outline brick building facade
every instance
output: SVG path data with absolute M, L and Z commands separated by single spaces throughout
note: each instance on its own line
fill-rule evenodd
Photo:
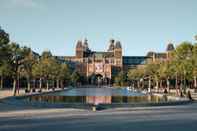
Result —
M 77 41 L 75 51 L 75 56 L 63 56 L 58 58 L 61 59 L 65 62 L 69 64 L 73 69 L 80 73 L 80 74 L 89 78 L 92 76 L 99 76 L 102 80 L 106 79 L 110 81 L 113 77 L 121 71 L 127 72 L 130 68 L 131 69 L 138 67 L 142 67 L 146 64 L 151 61 L 162 60 L 166 60 L 168 57 L 168 52 L 175 49 L 174 48 L 172 44 L 168 45 L 166 52 L 162 53 L 150 52 L 145 56 L 123 56 L 123 51 L 122 46 L 120 41 L 116 41 L 113 39 L 110 40 L 108 44 L 109 46 L 107 50 L 105 51 L 94 51 L 89 48 L 87 39 L 83 40 L 85 41 L 79 40 Z

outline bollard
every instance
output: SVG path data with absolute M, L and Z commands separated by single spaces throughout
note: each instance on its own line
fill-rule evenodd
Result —
M 92 112 L 93 110 L 95 113 L 96 109 L 96 106 L 93 106 L 92 108 Z

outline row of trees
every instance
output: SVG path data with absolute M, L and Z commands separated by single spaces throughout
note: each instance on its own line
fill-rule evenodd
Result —
M 48 87 L 55 87 L 59 88 L 65 86 L 65 84 L 70 84 L 70 80 L 74 83 L 78 82 L 80 79 L 80 75 L 76 72 L 71 70 L 67 64 L 62 63 L 52 55 L 50 51 L 44 51 L 41 56 L 31 50 L 30 48 L 26 47 L 20 47 L 18 43 L 10 42 L 9 36 L 4 30 L 0 28 L 0 79 L 1 77 L 0 86 L 1 90 L 5 84 L 4 85 L 4 80 L 10 79 L 8 80 L 12 81 L 12 83 L 14 95 L 18 94 L 19 93 L 20 81 L 21 79 L 25 79 L 26 91 L 29 91 L 38 87 L 40 88 L 41 91 L 42 87 L 50 88 Z
M 19 80 L 23 78 L 25 81 L 28 92 L 33 88 L 38 87 L 41 89 L 45 86 L 48 90 L 51 87 L 64 87 L 65 83 L 68 84 L 76 84 L 86 80 L 86 79 L 77 72 L 70 69 L 67 64 L 64 64 L 53 56 L 50 51 L 44 51 L 41 56 L 37 54 L 27 47 L 20 47 L 18 43 L 10 42 L 9 36 L 4 30 L 0 28 L 0 88 L 3 88 L 5 79 L 11 79 L 13 88 L 14 96 L 19 90 L 20 84 Z M 197 88 L 197 43 L 183 42 L 179 45 L 178 45 L 174 51 L 168 52 L 170 57 L 170 58 L 163 61 L 159 59 L 153 62 L 146 64 L 144 68 L 140 68 L 129 70 L 129 72 L 120 72 L 113 80 L 114 84 L 122 86 L 128 84 L 133 84 L 135 87 L 148 88 L 154 87 L 159 88 L 164 88 L 168 89 L 171 88 L 182 89 L 186 90 L 187 87 L 193 87 Z M 197 41 L 197 35 L 196 38 Z
M 164 61 L 160 60 L 159 59 L 153 62 L 148 63 L 144 68 L 140 68 L 134 69 L 129 71 L 127 75 L 128 76 L 128 80 L 133 83 L 137 87 L 145 87 L 145 85 L 147 85 L 146 87 L 150 88 L 152 87 L 156 87 L 156 89 L 162 88 L 166 89 L 175 88 L 180 90 L 186 92 L 186 88 L 188 87 L 192 88 L 193 87 L 197 88 L 197 43 L 192 44 L 191 42 L 182 42 L 182 43 L 178 45 L 174 51 L 168 52 L 170 57 Z M 197 36 L 196 39 L 197 41 Z

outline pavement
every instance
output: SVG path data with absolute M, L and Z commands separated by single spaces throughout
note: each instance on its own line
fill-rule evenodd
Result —
M 144 107 L 116 108 L 99 111 L 94 112 L 89 110 L 82 109 L 62 108 L 36 108 L 32 106 L 21 106 L 8 103 L 0 99 L 0 131 L 56 131 L 54 130 L 61 131 L 77 131 L 75 130 L 82 131 L 133 131 L 168 131 L 197 131 L 197 101 L 189 104 L 174 106 L 168 106 Z
M 28 107 L 16 107 L 13 105 L 6 105 L 6 103 L 0 103 L 0 131 L 44 131 L 42 130 L 51 131 L 57 130 L 59 131 L 63 130 L 74 131 L 78 130 L 81 131 L 117 131 L 135 130 L 144 131 L 159 131 L 196 131 L 197 127 L 197 103 L 194 103 L 186 105 L 175 106 L 153 107 L 146 107 L 124 108 L 119 108 L 111 109 L 100 111 L 93 112 L 88 110 L 63 108 L 59 109 L 51 108 L 53 109 L 39 109 Z M 1 107 L 7 108 L 16 108 L 19 110 L 6 110 Z
M 197 93 L 193 93 L 195 92 L 191 93 L 192 98 L 195 100 L 197 100 Z
M 2 99 L 8 97 L 13 96 L 13 91 L 10 89 L 2 89 L 4 90 L 0 90 L 0 99 Z M 20 91 L 20 95 L 24 95 L 25 93 L 25 92 L 22 88 Z

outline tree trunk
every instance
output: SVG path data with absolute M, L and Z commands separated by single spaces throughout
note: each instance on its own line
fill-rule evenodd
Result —
M 195 75 L 194 78 L 194 91 L 197 92 L 197 79 Z
M 18 80 L 14 79 L 13 82 L 13 95 L 16 96 L 16 81 Z
M 156 84 L 156 92 L 160 91 L 159 90 L 159 81 L 157 79 Z
M 56 85 L 55 84 L 55 80 L 53 80 L 53 89 L 55 89 Z
M 59 80 L 56 80 L 56 88 L 59 88 Z
M 169 78 L 167 78 L 166 81 L 167 86 L 167 90 L 170 94 L 170 85 Z
M 3 76 L 1 76 L 1 85 L 0 89 L 3 89 Z
M 149 77 L 149 84 L 148 89 L 149 87 L 148 92 L 151 92 L 151 79 Z
M 178 90 L 178 76 L 176 74 L 176 85 L 175 85 Z
M 180 91 L 181 97 L 182 95 L 184 92 L 183 93 L 184 89 L 184 79 L 185 78 L 181 77 L 180 84 Z
M 62 79 L 60 82 L 61 89 L 62 88 L 64 88 L 63 81 Z
M 31 88 L 31 84 L 29 78 L 28 80 L 28 87 L 27 88 L 29 92 Z
M 141 82 L 137 81 L 137 86 L 138 90 L 140 87 L 140 83 Z
M 17 94 L 19 94 L 20 89 L 19 91 L 20 85 L 20 79 L 18 74 L 16 84 L 17 84 L 16 89 L 17 87 Z
M 142 84 L 142 89 L 146 88 L 145 87 L 145 81 L 143 79 Z
M 49 86 L 48 79 L 47 80 L 47 90 L 49 90 Z
M 175 79 L 176 82 L 175 83 L 176 95 L 179 95 L 178 86 L 178 77 L 176 73 L 176 81 Z
M 39 87 L 41 91 L 42 88 L 42 78 L 40 78 L 39 83 Z
M 183 89 L 184 93 L 185 95 L 186 93 L 187 87 L 186 82 L 186 78 L 184 76 L 184 91 Z
M 36 89 L 36 79 L 34 79 L 33 82 L 33 88 Z
M 163 91 L 162 81 L 163 80 L 160 80 L 159 85 L 159 93 L 162 89 Z

